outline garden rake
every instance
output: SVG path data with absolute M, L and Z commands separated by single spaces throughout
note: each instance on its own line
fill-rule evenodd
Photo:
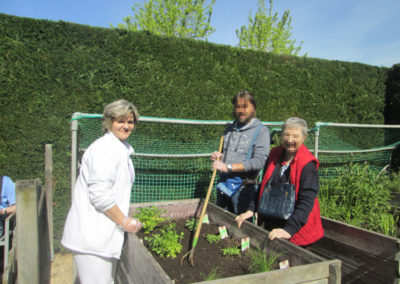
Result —
M 181 259 L 180 264 L 182 266 L 184 258 L 189 255 L 189 261 L 192 267 L 194 267 L 194 262 L 193 257 L 195 248 L 197 244 L 198 239 L 202 225 L 202 223 L 207 207 L 208 203 L 214 183 L 215 178 L 216 174 L 216 170 L 214 168 L 212 175 L 212 176 L 203 206 L 200 217 L 197 222 L 198 223 L 196 231 L 193 239 L 192 246 L 191 250 L 184 255 Z M 223 142 L 224 138 L 222 135 L 221 138 L 219 148 L 219 152 L 223 151 L 222 150 Z

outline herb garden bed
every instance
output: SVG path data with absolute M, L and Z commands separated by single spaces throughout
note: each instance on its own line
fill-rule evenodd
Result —
M 218 225 L 213 223 L 207 224 L 203 224 L 201 230 L 198 242 L 193 255 L 195 266 L 193 268 L 186 257 L 180 267 L 180 262 L 182 255 L 191 249 L 192 239 L 193 232 L 185 226 L 187 219 L 178 219 L 176 222 L 176 232 L 184 232 L 184 236 L 182 240 L 182 250 L 178 257 L 172 258 L 161 257 L 156 253 L 151 251 L 151 247 L 145 239 L 145 235 L 142 231 L 138 236 L 144 243 L 146 247 L 152 254 L 154 258 L 168 275 L 176 283 L 193 283 L 203 281 L 208 278 L 216 277 L 221 278 L 231 277 L 248 273 L 249 266 L 251 259 L 248 251 L 242 254 L 239 250 L 240 242 L 237 238 L 225 238 L 215 243 L 209 243 L 206 238 L 208 234 L 217 236 L 218 230 Z M 234 249 L 232 253 L 239 253 L 239 255 L 229 255 L 223 256 L 223 249 L 229 250 Z M 278 263 L 275 261 L 274 269 L 278 269 Z
M 267 231 L 247 222 L 239 229 L 234 220 L 234 215 L 210 203 L 207 210 L 210 221 L 215 224 L 203 224 L 198 242 L 193 255 L 195 267 L 191 267 L 186 258 L 181 267 L 179 262 L 184 254 L 189 251 L 194 233 L 185 228 L 185 236 L 182 240 L 183 249 L 175 258 L 167 258 L 154 255 L 145 247 L 147 240 L 142 241 L 139 239 L 140 235 L 130 234 L 126 235 L 121 257 L 117 271 L 116 283 L 196 283 L 207 280 L 207 283 L 300 283 L 340 283 L 341 279 L 340 270 L 341 261 L 337 260 L 327 261 L 323 258 L 309 251 L 294 245 L 287 241 L 278 240 L 267 241 Z M 251 246 L 262 251 L 268 255 L 279 255 L 279 261 L 288 260 L 290 267 L 283 270 L 276 269 L 266 272 L 249 274 L 248 270 L 251 262 L 250 252 L 246 252 L 238 256 L 222 256 L 222 248 L 240 246 L 240 238 L 250 237 Z M 186 220 L 199 215 L 202 204 L 198 199 L 190 200 L 136 204 L 131 204 L 131 213 L 137 212 L 141 208 L 153 206 L 164 209 L 169 217 L 178 219 L 176 231 L 182 230 L 185 226 Z M 209 244 L 206 240 L 207 234 L 218 234 L 218 225 L 224 225 L 227 229 L 230 238 L 222 240 L 215 244 Z M 222 278 L 215 280 L 209 280 L 213 273 Z M 278 261 L 274 265 L 278 268 Z

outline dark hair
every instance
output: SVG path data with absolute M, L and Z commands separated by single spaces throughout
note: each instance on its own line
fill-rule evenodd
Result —
M 246 90 L 242 90 L 232 98 L 232 104 L 235 105 L 236 105 L 239 98 L 242 98 L 249 101 L 253 106 L 255 111 L 256 109 L 256 103 L 253 94 Z

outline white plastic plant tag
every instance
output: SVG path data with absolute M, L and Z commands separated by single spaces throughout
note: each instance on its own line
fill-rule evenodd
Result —
M 283 270 L 289 268 L 289 261 L 287 260 L 283 260 L 285 261 L 279 262 L 280 271 L 281 270 Z
M 242 238 L 241 241 L 241 251 L 244 252 L 245 250 L 250 248 L 250 238 L 248 237 L 244 238 Z
M 228 237 L 227 230 L 225 226 L 219 226 L 220 238 L 223 239 Z
M 209 219 L 207 214 L 205 214 L 203 218 L 203 221 L 202 222 L 206 224 L 209 224 Z

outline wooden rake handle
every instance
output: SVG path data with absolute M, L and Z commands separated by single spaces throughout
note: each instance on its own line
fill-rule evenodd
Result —
M 200 232 L 203 221 L 203 220 L 207 207 L 211 193 L 216 175 L 216 170 L 214 169 L 213 171 L 211 180 L 209 186 L 204 203 L 201 213 L 197 228 L 193 239 L 192 249 L 196 246 L 197 242 Z M 224 136 L 221 136 L 219 148 L 219 150 L 217 151 L 221 152 L 222 150 L 223 143 L 224 139 Z

